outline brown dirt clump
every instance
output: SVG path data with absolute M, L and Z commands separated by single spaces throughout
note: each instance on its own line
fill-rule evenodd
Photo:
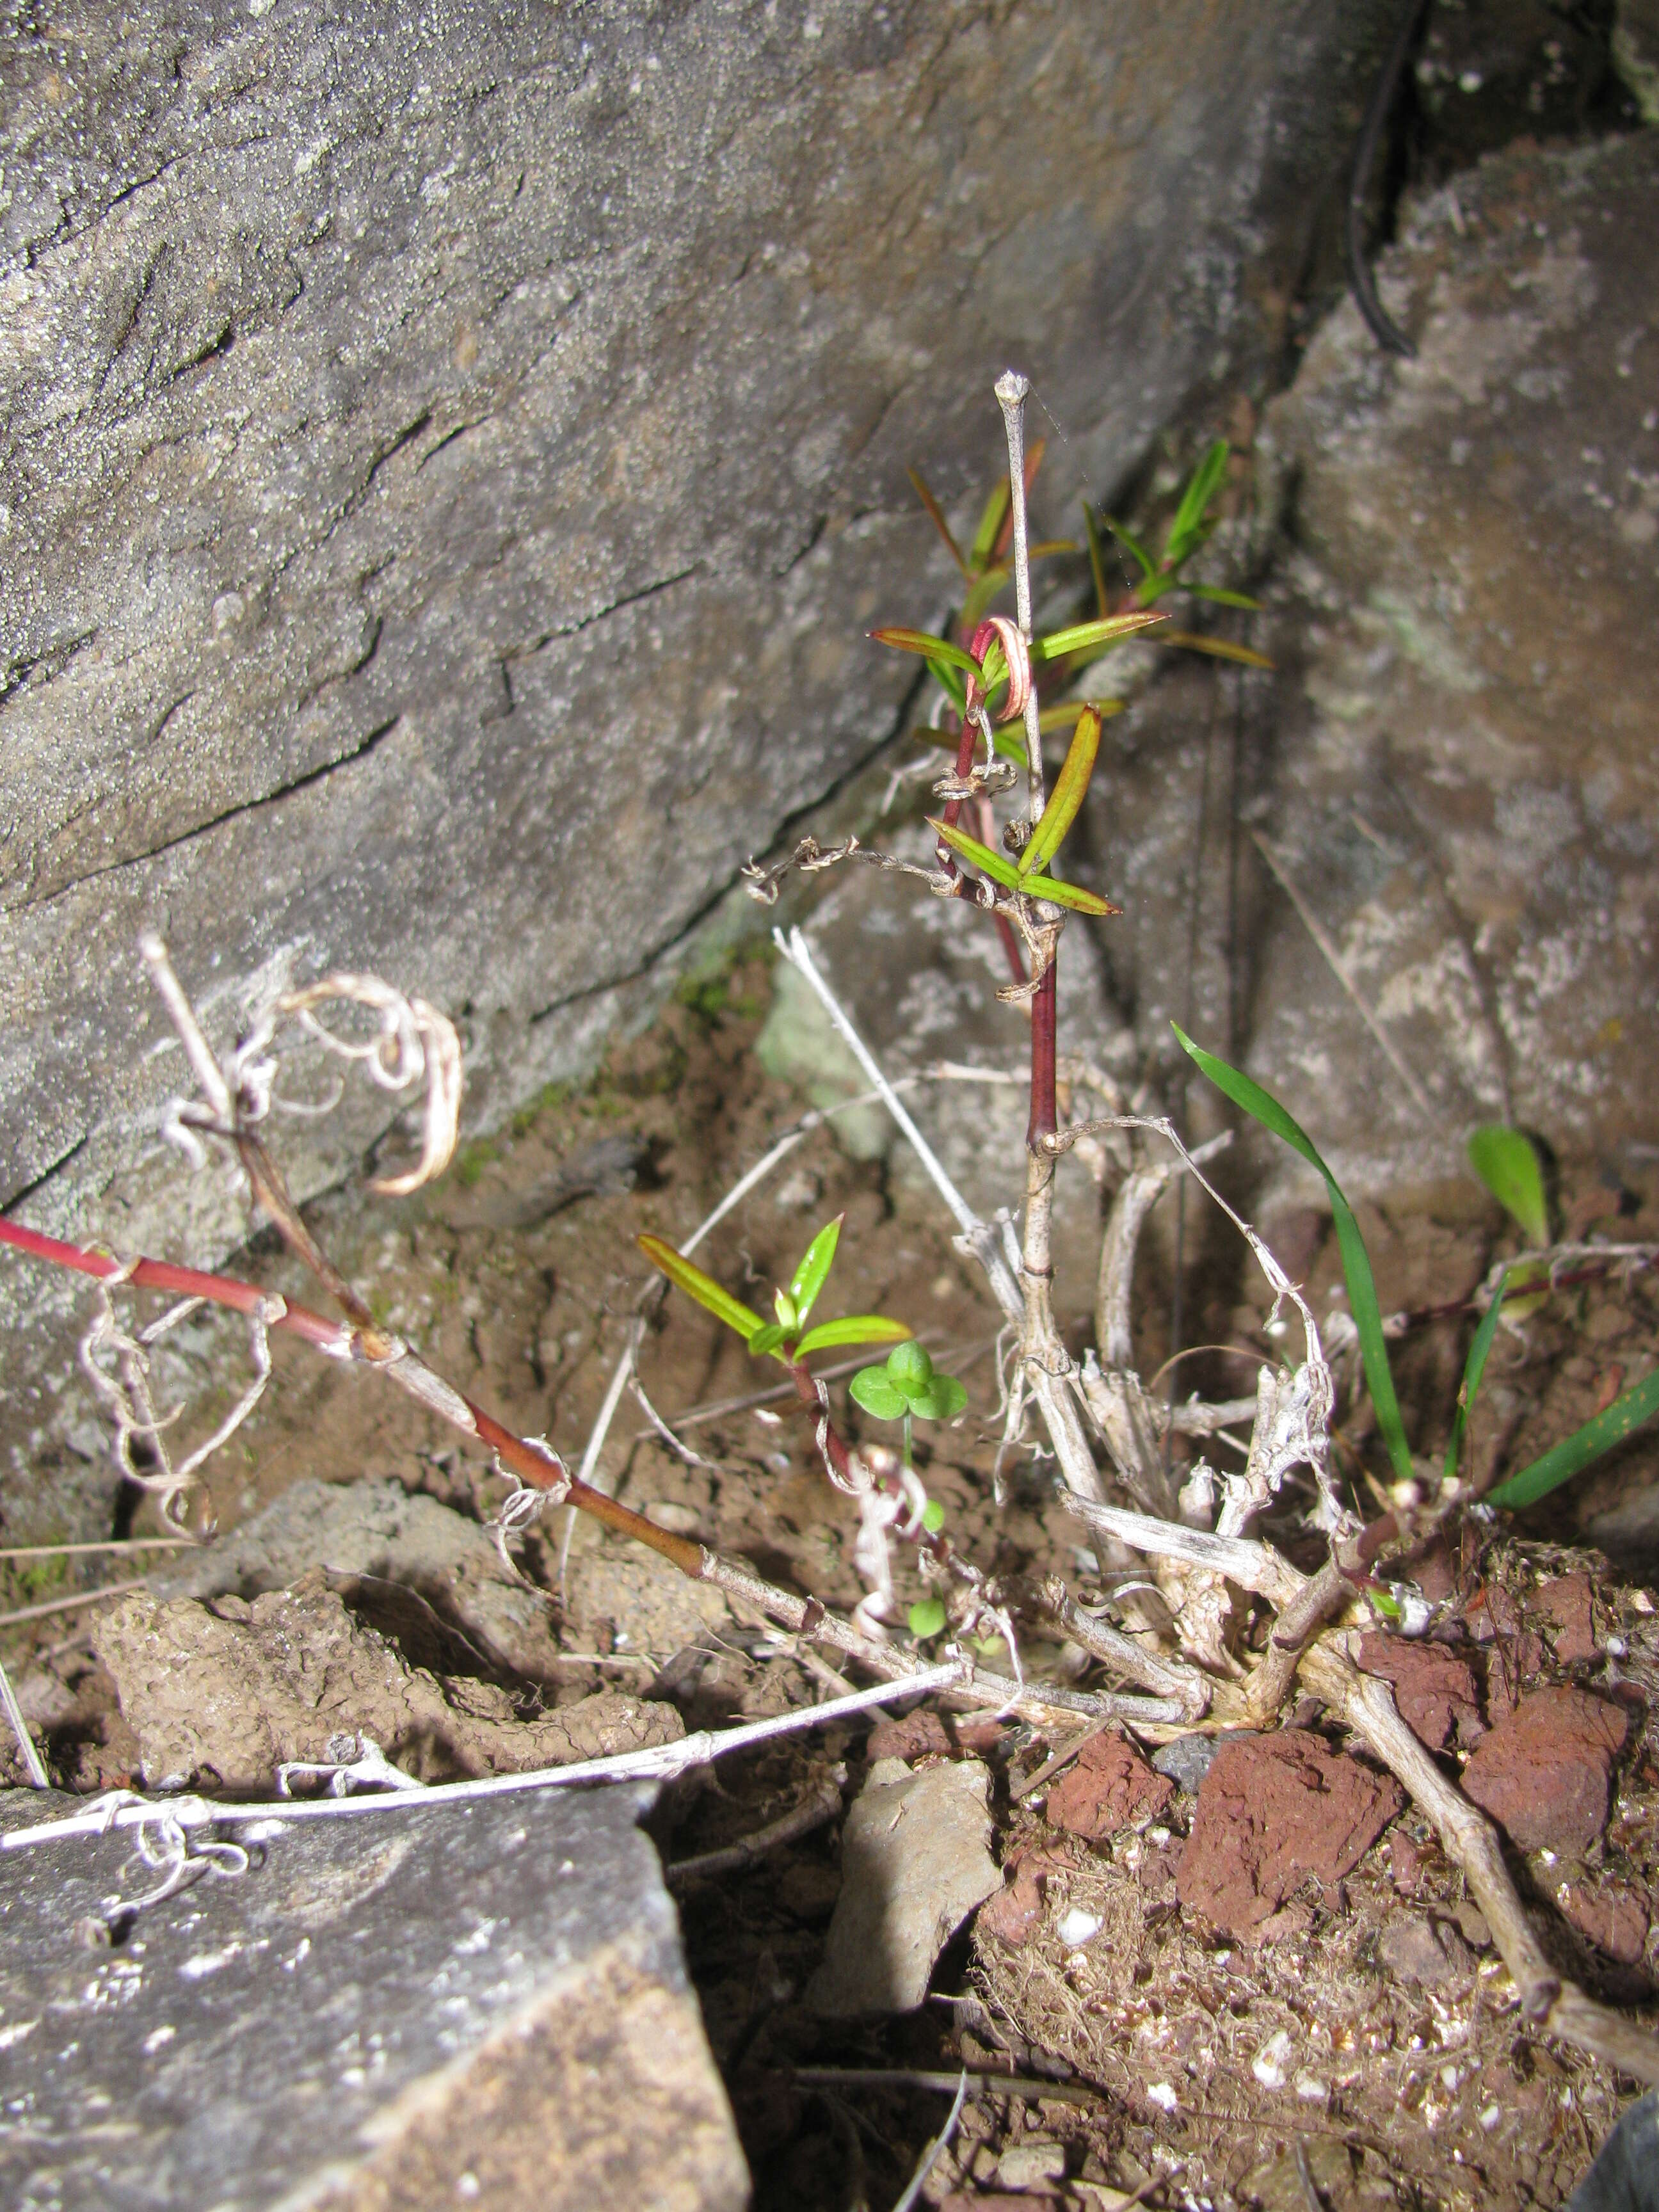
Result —
M 1443 1647 L 1371 1632 L 1359 1639 L 1359 1664 L 1364 1671 L 1392 1684 L 1401 1716 L 1430 1750 L 1444 1747 L 1455 1727 L 1462 1742 L 1474 1742 L 1482 1732 L 1478 1687 L 1470 1665 Z
M 1072 1769 L 1048 1793 L 1047 1816 L 1053 1825 L 1089 1839 L 1108 1837 L 1120 1829 L 1155 1820 L 1164 1812 L 1175 1794 L 1175 1784 L 1152 1770 L 1118 1730 L 1095 1736 L 1084 1744 Z
M 1398 1784 L 1343 1754 L 1333 1752 L 1305 1730 L 1289 1730 L 1277 1735 L 1237 1740 L 1221 1746 L 1201 1785 L 1191 1835 L 1176 1881 L 1181 1905 L 1223 1929 L 1240 1933 L 1265 1921 L 1310 1876 L 1329 1886 L 1348 1875 L 1404 1803 Z
M 1524 1695 L 1516 1711 L 1483 1739 L 1464 1768 L 1462 1781 L 1467 1794 L 1497 1820 L 1517 1848 L 1582 1855 L 1597 1839 L 1607 1821 L 1613 1764 L 1628 1734 L 1628 1717 L 1617 1707 L 1573 1687 L 1556 1686 Z

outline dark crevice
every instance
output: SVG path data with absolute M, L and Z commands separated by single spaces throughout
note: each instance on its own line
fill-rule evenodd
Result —
M 13 662 L 0 678 L 0 705 L 39 675 L 47 681 L 55 678 L 78 653 L 94 641 L 99 633 L 95 626 L 85 633 L 51 647 L 30 659 Z
M 538 635 L 530 643 L 503 656 L 501 664 L 504 679 L 513 662 L 528 659 L 551 644 L 575 635 L 627 608 L 660 593 L 699 573 L 703 564 L 699 561 L 623 595 L 593 612 Z
M 283 801 L 369 757 L 403 720 L 399 714 L 375 727 L 348 751 L 259 796 L 240 803 L 153 847 L 125 855 L 86 872 L 40 900 L 25 900 L 21 906 L 48 908 L 57 900 L 102 877 L 153 860 L 188 844 L 232 821 Z
M 75 1160 L 86 1149 L 88 1134 L 83 1131 L 67 1149 L 42 1169 L 28 1182 L 12 1191 L 0 1205 L 0 1214 L 10 1215 L 16 1207 L 23 1204 Z

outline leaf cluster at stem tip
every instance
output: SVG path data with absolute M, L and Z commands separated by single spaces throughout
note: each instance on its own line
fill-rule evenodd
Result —
M 722 1285 L 659 1237 L 643 1233 L 636 1239 L 646 1257 L 672 1283 L 743 1339 L 752 1356 L 773 1356 L 788 1366 L 822 1350 L 865 1344 L 893 1343 L 910 1338 L 913 1331 L 902 1322 L 878 1315 L 848 1316 L 807 1328 L 808 1318 L 830 1272 L 844 1216 L 838 1216 L 815 1235 L 786 1287 L 774 1293 L 775 1320 L 769 1322 L 725 1290 Z
M 954 1419 L 967 1407 L 967 1392 L 958 1379 L 937 1372 L 926 1349 L 912 1340 L 899 1344 L 883 1364 L 859 1370 L 852 1378 L 848 1390 L 857 1405 L 878 1419 L 892 1421 L 909 1416 L 938 1420 Z

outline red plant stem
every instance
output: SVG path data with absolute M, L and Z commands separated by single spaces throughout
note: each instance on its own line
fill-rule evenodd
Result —
M 612 1529 L 646 1544 L 693 1578 L 703 1578 L 703 1547 L 664 1529 L 572 1475 L 555 1453 L 518 1437 L 460 1393 L 453 1393 L 470 1418 L 470 1432 L 525 1482 L 536 1489 L 555 1489 L 566 1483 L 565 1502 L 592 1515 Z M 253 1313 L 271 1294 L 235 1279 L 142 1258 L 130 1267 L 105 1252 L 88 1251 L 0 1218 L 0 1243 L 9 1244 L 34 1258 L 103 1280 L 119 1276 L 125 1283 L 177 1296 L 195 1297 L 244 1313 Z M 270 1325 L 293 1334 L 329 1356 L 391 1370 L 399 1364 L 364 1332 L 289 1301 L 284 1312 Z
M 868 1469 L 863 1476 L 856 1475 L 851 1451 L 826 1413 L 816 1378 L 802 1361 L 791 1360 L 788 1370 L 802 1405 L 823 1420 L 823 1447 L 837 1477 L 851 1489 L 860 1486 L 866 1479 L 886 1495 L 904 1498 L 903 1485 L 896 1475 L 884 1476 Z M 919 1550 L 927 1552 L 942 1569 L 951 1567 L 954 1550 L 949 1539 L 939 1532 L 918 1528 L 913 1536 Z
M 1031 1027 L 1030 1095 L 1027 1139 L 1028 1150 L 1036 1154 L 1041 1151 L 1044 1141 L 1057 1131 L 1056 1078 L 1057 968 L 1058 948 L 1056 945 L 1031 1002 Z

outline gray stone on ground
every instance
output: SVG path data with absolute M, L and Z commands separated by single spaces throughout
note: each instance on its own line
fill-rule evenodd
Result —
M 269 1790 L 283 1761 L 323 1762 L 339 1737 L 367 1738 L 403 1769 L 428 1782 L 570 1764 L 679 1739 L 684 1726 L 672 1707 L 607 1691 L 526 1720 L 501 1688 L 471 1678 L 442 1679 L 408 1664 L 393 1644 L 356 1619 L 316 1569 L 289 1589 L 270 1592 L 252 1601 L 222 1596 L 211 1606 L 133 1590 L 95 1613 L 89 1628 L 94 1650 L 113 1680 L 123 1718 L 137 1735 L 147 1786 L 191 1784 L 248 1794 Z
M 186 1178 L 152 1132 L 180 1071 L 133 951 L 141 924 L 161 922 L 220 1045 L 271 985 L 339 967 L 376 969 L 461 1020 L 475 1127 L 586 1062 L 621 1013 L 669 980 L 663 963 L 741 862 L 890 735 L 915 671 L 864 637 L 878 611 L 927 623 L 948 608 L 955 574 L 903 476 L 919 464 L 960 523 L 997 473 L 994 376 L 1018 361 L 1065 436 L 1039 489 L 1039 527 L 1074 529 L 1078 496 L 1109 493 L 1165 426 L 1221 379 L 1263 380 L 1283 351 L 1296 284 L 1392 11 L 1382 0 L 1267 0 L 1250 9 L 1062 0 L 988 12 L 974 0 L 577 9 L 379 0 L 350 9 L 67 3 L 46 19 L 19 15 L 0 46 L 0 1200 L 44 1230 L 208 1264 L 242 1242 L 244 1217 L 225 1177 Z M 10 1527 L 106 1518 L 109 1471 L 53 1453 L 77 1307 L 67 1285 L 7 1257 L 0 1284 Z M 283 1153 L 301 1199 L 355 1170 L 388 1115 L 383 1094 L 354 1083 L 335 1116 L 286 1128 Z
M 941 1952 L 973 1910 L 1000 1886 L 1001 1875 L 989 1852 L 988 1769 L 978 1759 L 945 1762 L 913 1773 L 902 1759 L 876 1761 L 848 1815 L 842 1836 L 842 1883 L 828 1934 L 824 1961 L 807 1987 L 805 2002 L 819 2014 L 835 2016 L 909 2011 L 924 2002 L 933 1967 Z
M 134 1917 L 115 1948 L 81 1948 L 71 1931 L 158 1883 L 125 1833 L 38 1846 L 7 1856 L 0 1947 L 0 2035 L 5 2042 L 7 2124 L 0 2133 L 0 2197 L 16 2212 L 274 2211 L 445 2212 L 470 2203 L 570 2212 L 623 2204 L 643 2212 L 738 2212 L 749 2199 L 745 2165 L 681 1956 L 676 1917 L 653 1848 L 635 1825 L 651 1793 L 634 1787 L 581 1794 L 557 1792 L 240 1831 L 252 1863 L 239 1879 L 204 1875 L 180 1893 Z M 73 1809 L 70 1800 L 18 1791 L 0 1797 L 0 1826 L 10 1830 Z
M 410 1493 L 390 1478 L 333 1486 L 308 1477 L 295 1482 L 267 1507 L 198 1551 L 187 1553 L 146 1578 L 157 1596 L 209 1599 L 229 1593 L 247 1599 L 289 1588 L 310 1570 L 322 1566 L 331 1576 L 392 1583 L 413 1591 L 479 1650 L 487 1662 L 530 1680 L 546 1675 L 556 1656 L 549 1600 L 507 1577 L 490 1536 L 480 1524 L 423 1493 Z

